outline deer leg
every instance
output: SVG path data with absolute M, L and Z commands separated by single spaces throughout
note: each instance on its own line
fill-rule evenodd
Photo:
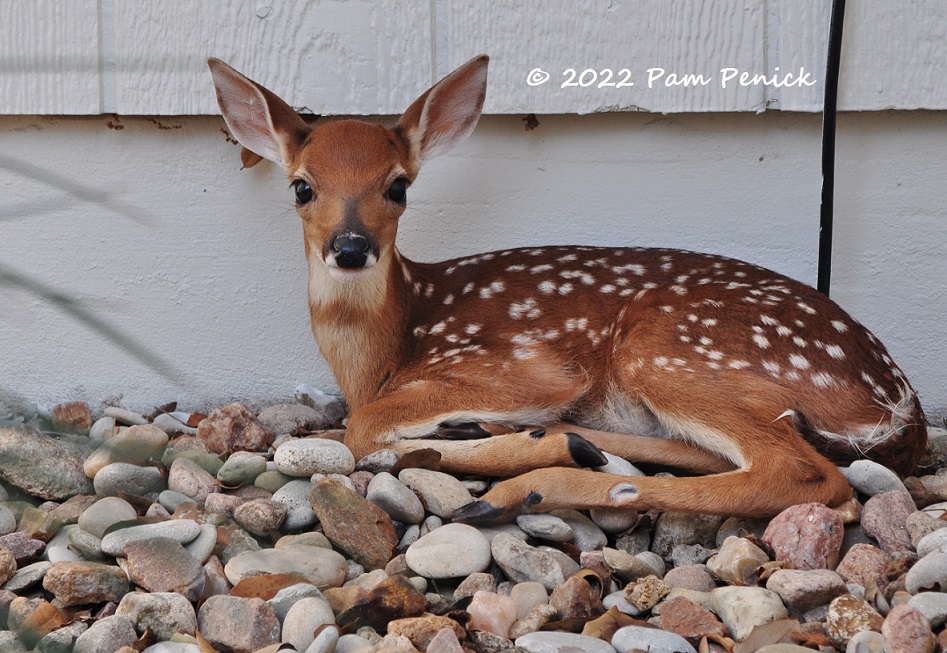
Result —
M 537 416 L 547 415 L 543 421 L 554 419 L 564 403 L 558 395 L 543 403 L 535 402 L 532 407 L 522 409 L 522 403 L 504 405 L 497 392 L 462 392 L 441 383 L 425 382 L 416 386 L 397 391 L 356 410 L 350 418 L 344 441 L 358 459 L 380 448 L 389 448 L 402 453 L 424 449 L 433 449 L 441 454 L 440 466 L 443 470 L 491 476 L 514 476 L 537 468 L 550 466 L 593 467 L 604 465 L 607 461 L 599 449 L 577 434 L 564 431 L 548 432 L 545 428 L 470 439 L 450 440 L 431 439 L 443 423 L 507 423 L 512 424 L 535 423 Z M 498 402 L 493 405 L 483 405 L 484 396 Z M 477 396 L 478 401 L 471 401 L 471 395 Z M 474 431 L 465 427 L 464 432 Z
M 848 482 L 835 465 L 817 453 L 796 433 L 789 431 L 782 433 L 782 447 L 753 448 L 745 451 L 745 463 L 741 469 L 702 477 L 679 478 L 627 477 L 591 471 L 559 468 L 536 470 L 499 483 L 480 500 L 458 510 L 454 520 L 472 523 L 489 523 L 505 521 L 525 512 L 542 512 L 559 508 L 625 507 L 632 510 L 658 509 L 668 511 L 765 517 L 774 515 L 793 504 L 816 502 L 832 506 L 848 501 L 852 492 Z
M 584 438 L 602 450 L 635 463 L 650 463 L 684 469 L 704 474 L 732 471 L 736 467 L 731 461 L 715 453 L 682 440 L 659 437 L 651 437 L 594 430 L 565 423 L 561 423 L 546 428 L 550 431 L 571 431 Z

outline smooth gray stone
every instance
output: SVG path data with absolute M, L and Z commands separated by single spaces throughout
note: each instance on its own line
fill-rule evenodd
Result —
M 696 649 L 683 638 L 673 633 L 657 629 L 634 626 L 627 626 L 616 631 L 611 640 L 613 648 L 619 653 L 625 653 L 632 650 L 644 650 L 650 653 L 697 653 Z
M 600 639 L 567 632 L 544 632 L 540 631 L 521 636 L 514 641 L 515 645 L 529 653 L 561 653 L 561 651 L 591 653 L 615 653 L 615 649 L 607 643 Z

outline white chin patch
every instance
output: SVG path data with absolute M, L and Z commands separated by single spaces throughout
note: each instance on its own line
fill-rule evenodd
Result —
M 373 255 L 369 256 L 364 266 L 360 268 L 350 269 L 352 268 L 342 268 L 337 265 L 334 257 L 330 255 L 323 260 L 328 269 L 329 275 L 334 279 L 346 281 L 358 279 L 368 275 L 377 262 L 377 258 Z

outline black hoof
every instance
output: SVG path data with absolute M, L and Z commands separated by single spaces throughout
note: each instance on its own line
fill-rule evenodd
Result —
M 488 501 L 482 500 L 478 500 L 456 509 L 452 514 L 451 518 L 453 522 L 475 525 L 491 525 L 505 523 L 510 521 L 516 516 L 513 512 L 494 505 Z
M 609 462 L 600 449 L 584 438 L 570 431 L 567 435 L 569 452 L 574 462 L 580 467 L 598 467 L 606 465 Z

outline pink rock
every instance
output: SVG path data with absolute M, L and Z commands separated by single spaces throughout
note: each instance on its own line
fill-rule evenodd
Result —
M 881 549 L 890 554 L 912 550 L 911 537 L 906 525 L 907 518 L 917 510 L 911 496 L 905 492 L 899 491 L 893 491 L 875 495 L 865 503 L 861 520 L 861 525 L 866 533 L 877 540 Z
M 456 635 L 451 628 L 445 628 L 440 630 L 430 642 L 426 650 L 429 653 L 465 653 Z
M 833 568 L 837 562 L 844 533 L 844 525 L 839 514 L 823 505 L 814 503 L 793 506 L 783 511 L 772 520 L 763 535 L 763 541 L 772 548 L 776 560 L 788 561 L 798 569 L 820 569 Z
M 889 582 L 886 571 L 892 559 L 887 553 L 869 544 L 859 543 L 852 546 L 841 561 L 836 570 L 845 581 L 858 584 L 867 588 L 874 584 L 881 590 L 885 589 Z
M 507 637 L 511 627 L 516 620 L 517 616 L 516 602 L 508 596 L 501 596 L 497 594 L 478 590 L 474 595 L 473 599 L 467 610 L 471 618 L 467 628 L 471 630 L 487 631 L 503 637 Z
M 704 592 L 708 592 L 712 590 L 716 587 L 716 582 L 712 576 L 704 565 L 687 565 L 674 568 L 668 571 L 663 579 L 670 589 L 680 588 Z
M 884 636 L 888 653 L 932 653 L 935 649 L 935 639 L 929 622 L 918 609 L 906 604 L 895 606 L 889 613 L 882 626 L 881 631 Z

